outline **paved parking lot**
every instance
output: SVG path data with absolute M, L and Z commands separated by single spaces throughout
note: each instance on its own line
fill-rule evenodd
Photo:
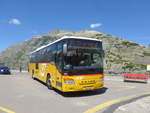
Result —
M 0 75 L 0 113 L 81 113 L 86 112 L 88 113 L 88 110 L 94 111 L 93 109 L 95 106 L 103 104 L 112 100 L 115 100 L 119 98 L 126 97 L 131 95 L 142 94 L 146 92 L 150 91 L 150 87 L 149 86 L 150 84 L 139 83 L 125 82 L 125 83 L 120 79 L 122 78 L 115 78 L 115 80 L 109 76 L 105 78 L 105 87 L 102 89 L 95 91 L 70 93 L 64 94 L 56 90 L 48 90 L 46 86 L 38 81 L 36 80 L 32 80 L 31 76 L 28 75 L 28 73 L 18 73 L 16 72 L 9 76 L 10 75 Z M 98 112 L 103 112 L 108 107 L 103 107 L 103 109 L 101 109 L 97 108 Z

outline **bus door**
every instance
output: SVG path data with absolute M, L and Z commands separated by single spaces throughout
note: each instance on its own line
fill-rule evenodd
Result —
M 61 90 L 62 88 L 62 77 L 61 73 L 62 69 L 62 55 L 61 51 L 58 50 L 56 53 L 56 57 L 55 55 L 56 59 L 55 57 L 56 71 L 56 87 Z
M 35 72 L 34 73 L 36 74 L 34 74 L 37 78 L 38 76 L 39 68 L 39 64 L 37 62 L 35 65 Z

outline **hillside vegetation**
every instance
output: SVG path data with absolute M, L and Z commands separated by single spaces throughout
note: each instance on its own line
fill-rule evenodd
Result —
M 29 60 L 28 55 L 29 53 L 39 47 L 50 43 L 62 37 L 63 36 L 80 36 L 94 38 L 98 39 L 103 41 L 103 44 L 105 52 L 105 62 L 104 60 L 105 67 L 105 71 L 113 72 L 130 71 L 145 71 L 146 69 L 146 64 L 150 63 L 150 50 L 147 48 L 143 46 L 136 43 L 125 40 L 121 38 L 116 37 L 108 34 L 104 34 L 99 32 L 86 30 L 85 31 L 81 31 L 75 32 L 58 30 L 54 30 L 46 33 L 43 35 L 39 35 L 35 36 L 29 40 L 23 41 L 23 42 L 12 46 L 8 48 L 0 53 L 0 62 L 4 62 L 5 64 L 13 69 L 18 69 L 19 65 L 23 65 L 21 66 L 25 69 L 27 69 L 27 64 Z

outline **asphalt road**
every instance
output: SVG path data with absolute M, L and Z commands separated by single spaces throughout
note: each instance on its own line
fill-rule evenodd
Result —
M 85 92 L 70 93 L 64 94 L 56 90 L 48 90 L 46 86 L 38 81 L 36 80 L 32 80 L 31 76 L 30 76 L 26 73 L 15 73 L 11 75 L 0 75 L 0 113 L 88 113 L 87 109 L 92 111 L 93 107 L 119 98 L 125 97 L 136 94 L 141 94 L 150 91 L 150 84 L 126 82 L 125 83 L 123 82 L 121 77 L 116 78 L 107 76 L 105 79 L 105 86 L 103 89 L 95 91 Z M 105 111 L 106 111 L 107 107 L 105 107 L 97 113 L 101 113 Z

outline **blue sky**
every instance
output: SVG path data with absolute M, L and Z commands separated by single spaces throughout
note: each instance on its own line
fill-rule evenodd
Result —
M 94 30 L 105 33 L 114 35 L 116 36 L 125 38 L 127 40 L 133 41 L 147 46 L 150 42 L 150 0 L 0 0 L 0 38 L 1 42 L 0 47 L 0 51 L 3 50 L 11 45 L 18 43 L 24 40 L 30 39 L 33 36 L 37 34 L 42 34 L 48 31 L 57 29 L 78 31 L 81 30 Z M 92 27 L 89 25 L 93 24 Z

